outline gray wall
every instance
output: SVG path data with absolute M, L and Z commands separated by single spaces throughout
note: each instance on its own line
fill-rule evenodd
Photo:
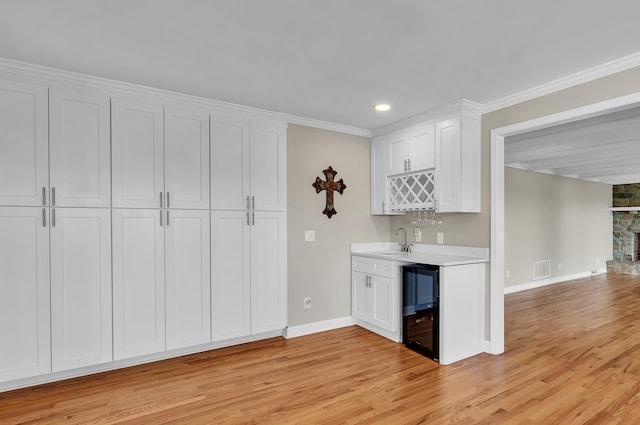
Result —
M 370 216 L 370 139 L 324 130 L 290 124 L 288 131 L 288 325 L 293 326 L 344 317 L 351 315 L 351 279 L 350 246 L 351 242 L 368 242 L 387 241 L 389 237 L 389 218 Z M 342 178 L 347 187 L 342 195 L 335 193 L 334 205 L 338 213 L 329 219 L 322 212 L 325 206 L 325 191 L 317 194 L 312 185 L 316 177 L 324 178 L 322 171 L 331 165 L 338 173 L 336 179 Z M 316 242 L 304 242 L 304 230 L 316 230 Z M 303 309 L 303 297 L 312 297 L 312 308 L 308 311 Z
M 510 277 L 505 277 L 505 287 L 533 282 L 533 265 L 534 261 L 551 260 L 551 278 L 604 268 L 606 261 L 612 258 L 612 215 L 607 209 L 611 204 L 612 189 L 610 184 L 597 183 L 509 168 L 505 166 L 505 270 L 509 272 Z

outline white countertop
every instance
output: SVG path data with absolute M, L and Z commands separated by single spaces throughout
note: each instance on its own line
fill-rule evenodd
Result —
M 412 252 L 408 253 L 404 253 L 399 250 L 399 246 L 397 242 L 383 242 L 381 243 L 355 243 L 351 244 L 351 251 L 352 255 L 358 255 L 407 263 L 414 263 L 427 264 L 439 266 L 452 266 L 468 264 L 483 263 L 488 262 L 489 248 L 484 248 L 442 245 L 416 244 L 412 246 Z

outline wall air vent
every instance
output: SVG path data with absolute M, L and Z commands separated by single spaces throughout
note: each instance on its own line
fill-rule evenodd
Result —
M 551 267 L 550 264 L 550 260 L 544 260 L 542 261 L 534 262 L 533 273 L 533 280 L 536 280 L 550 277 L 550 271 Z

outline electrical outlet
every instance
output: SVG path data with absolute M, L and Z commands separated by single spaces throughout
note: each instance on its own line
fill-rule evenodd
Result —
M 311 299 L 310 297 L 306 297 L 305 299 L 304 297 L 304 309 L 311 309 L 312 304 L 311 303 Z
M 505 275 L 506 278 L 510 278 L 510 270 L 506 270 Z
M 315 231 L 313 230 L 305 230 L 305 241 L 307 242 L 311 242 L 315 241 Z
M 437 232 L 437 244 L 443 244 L 444 242 L 444 236 L 443 232 Z
M 414 230 L 415 241 L 417 242 L 421 242 L 422 240 L 421 229 L 418 227 L 417 226 Z

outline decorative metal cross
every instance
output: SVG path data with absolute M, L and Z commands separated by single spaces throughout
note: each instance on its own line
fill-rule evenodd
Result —
M 323 213 L 330 219 L 337 212 L 334 207 L 334 190 L 341 194 L 347 186 L 343 182 L 343 178 L 336 182 L 335 183 L 334 178 L 337 173 L 330 165 L 327 170 L 323 170 L 326 180 L 327 181 L 323 181 L 318 176 L 312 186 L 316 189 L 316 193 L 320 193 L 322 190 L 326 190 L 326 205 Z

